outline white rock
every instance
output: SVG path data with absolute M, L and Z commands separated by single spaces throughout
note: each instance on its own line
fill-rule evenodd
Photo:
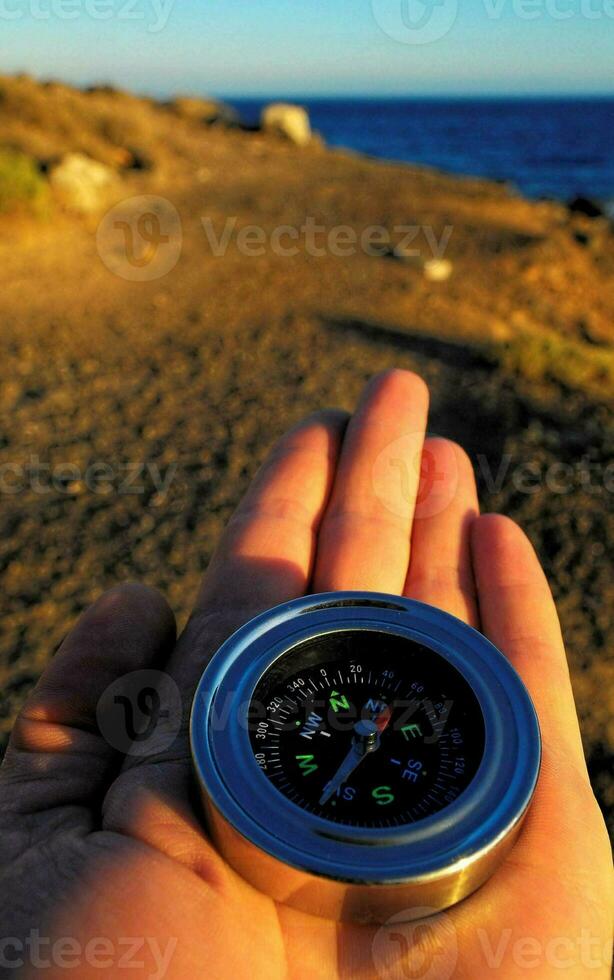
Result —
M 59 164 L 51 171 L 49 179 L 53 191 L 65 206 L 74 211 L 85 214 L 95 213 L 104 206 L 107 193 L 115 182 L 116 176 L 111 168 L 82 154 L 70 153 L 63 157 Z
M 453 266 L 449 260 L 445 259 L 438 259 L 434 258 L 424 263 L 424 274 L 426 279 L 432 282 L 442 282 L 448 280 L 452 274 Z
M 296 145 L 301 146 L 307 145 L 312 140 L 312 134 L 309 116 L 306 110 L 300 106 L 283 103 L 274 103 L 265 107 L 261 116 L 261 126 L 263 130 L 282 136 Z

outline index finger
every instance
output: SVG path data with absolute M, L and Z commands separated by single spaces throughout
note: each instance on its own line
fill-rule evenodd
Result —
M 236 628 L 259 612 L 304 593 L 311 574 L 318 528 L 328 498 L 347 417 L 343 411 L 331 410 L 310 416 L 285 435 L 273 449 L 226 528 L 203 582 L 192 616 L 167 668 L 182 690 L 189 690 L 197 681 L 211 653 Z

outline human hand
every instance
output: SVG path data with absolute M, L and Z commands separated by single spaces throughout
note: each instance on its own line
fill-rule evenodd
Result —
M 537 977 L 606 978 L 612 904 L 609 849 L 602 819 L 588 781 L 558 619 L 548 587 L 529 541 L 513 522 L 496 514 L 480 517 L 472 468 L 462 449 L 442 439 L 427 439 L 422 456 L 429 459 L 421 478 L 414 463 L 426 426 L 428 392 L 418 377 L 398 370 L 375 378 L 352 419 L 331 411 L 309 418 L 283 438 L 261 470 L 226 530 L 206 576 L 190 622 L 176 645 L 173 614 L 159 594 L 140 586 L 122 586 L 106 594 L 85 613 L 52 662 L 17 720 L 0 779 L 0 880 L 1 886 L 0 977 L 16 976 L 9 962 L 24 961 L 23 976 L 39 973 L 32 949 L 34 930 L 43 942 L 36 951 L 50 980 L 71 971 L 82 980 L 107 977 L 227 978 L 444 978 L 525 977 L 529 967 Z M 543 763 L 535 798 L 515 847 L 493 878 L 456 907 L 405 929 L 333 923 L 276 904 L 241 880 L 215 852 L 202 827 L 192 778 L 187 723 L 192 693 L 206 663 L 225 637 L 255 613 L 304 593 L 353 589 L 403 593 L 444 609 L 480 628 L 511 660 L 532 694 L 543 733 Z M 145 667 L 167 671 L 182 693 L 186 726 L 168 749 L 146 757 L 122 756 L 102 737 L 95 720 L 98 701 L 113 680 Z M 378 461 L 391 445 L 405 456 L 403 494 L 386 499 L 374 476 Z

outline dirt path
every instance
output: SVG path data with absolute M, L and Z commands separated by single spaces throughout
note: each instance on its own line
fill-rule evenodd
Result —
M 96 251 L 95 224 L 65 217 L 43 226 L 14 228 L 0 243 L 1 293 L 0 379 L 3 414 L 0 449 L 5 485 L 0 512 L 0 587 L 7 603 L 0 654 L 0 723 L 6 735 L 18 705 L 79 611 L 105 588 L 124 578 L 141 579 L 164 590 L 181 619 L 185 618 L 219 530 L 272 440 L 295 419 L 326 404 L 351 408 L 366 378 L 393 364 L 420 371 L 432 387 L 431 430 L 460 440 L 475 460 L 484 509 L 502 509 L 521 522 L 537 546 L 554 588 L 565 630 L 592 773 L 605 807 L 614 804 L 607 768 L 613 666 L 606 659 L 613 582 L 608 556 L 614 553 L 614 526 L 604 481 L 614 442 L 612 416 L 603 404 L 540 374 L 533 380 L 506 372 L 480 345 L 480 331 L 512 320 L 512 312 L 537 317 L 533 293 L 512 297 L 518 267 L 536 265 L 553 218 L 522 202 L 508 206 L 496 187 L 480 205 L 477 183 L 459 187 L 455 181 L 317 152 L 303 160 L 289 148 L 248 143 L 239 135 L 221 138 L 208 152 L 206 180 L 192 164 L 165 184 L 164 172 L 133 178 L 122 190 L 127 198 L 147 191 L 171 199 L 183 219 L 183 247 L 177 267 L 163 278 L 139 284 L 111 274 Z M 281 222 L 298 228 L 310 214 L 328 226 L 393 225 L 397 212 L 440 230 L 451 222 L 460 241 L 451 252 L 455 272 L 448 283 L 427 283 L 419 266 L 361 253 L 350 256 L 275 255 L 245 256 L 233 239 L 224 258 L 213 256 L 200 219 L 210 216 L 219 232 L 228 214 L 271 231 Z

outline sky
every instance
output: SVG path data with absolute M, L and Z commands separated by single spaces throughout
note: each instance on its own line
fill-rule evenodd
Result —
M 614 0 L 199 0 L 0 0 L 0 72 L 26 71 L 40 78 L 53 77 L 82 85 L 102 81 L 163 97 L 178 91 L 222 96 L 317 95 L 498 95 L 614 93 Z

